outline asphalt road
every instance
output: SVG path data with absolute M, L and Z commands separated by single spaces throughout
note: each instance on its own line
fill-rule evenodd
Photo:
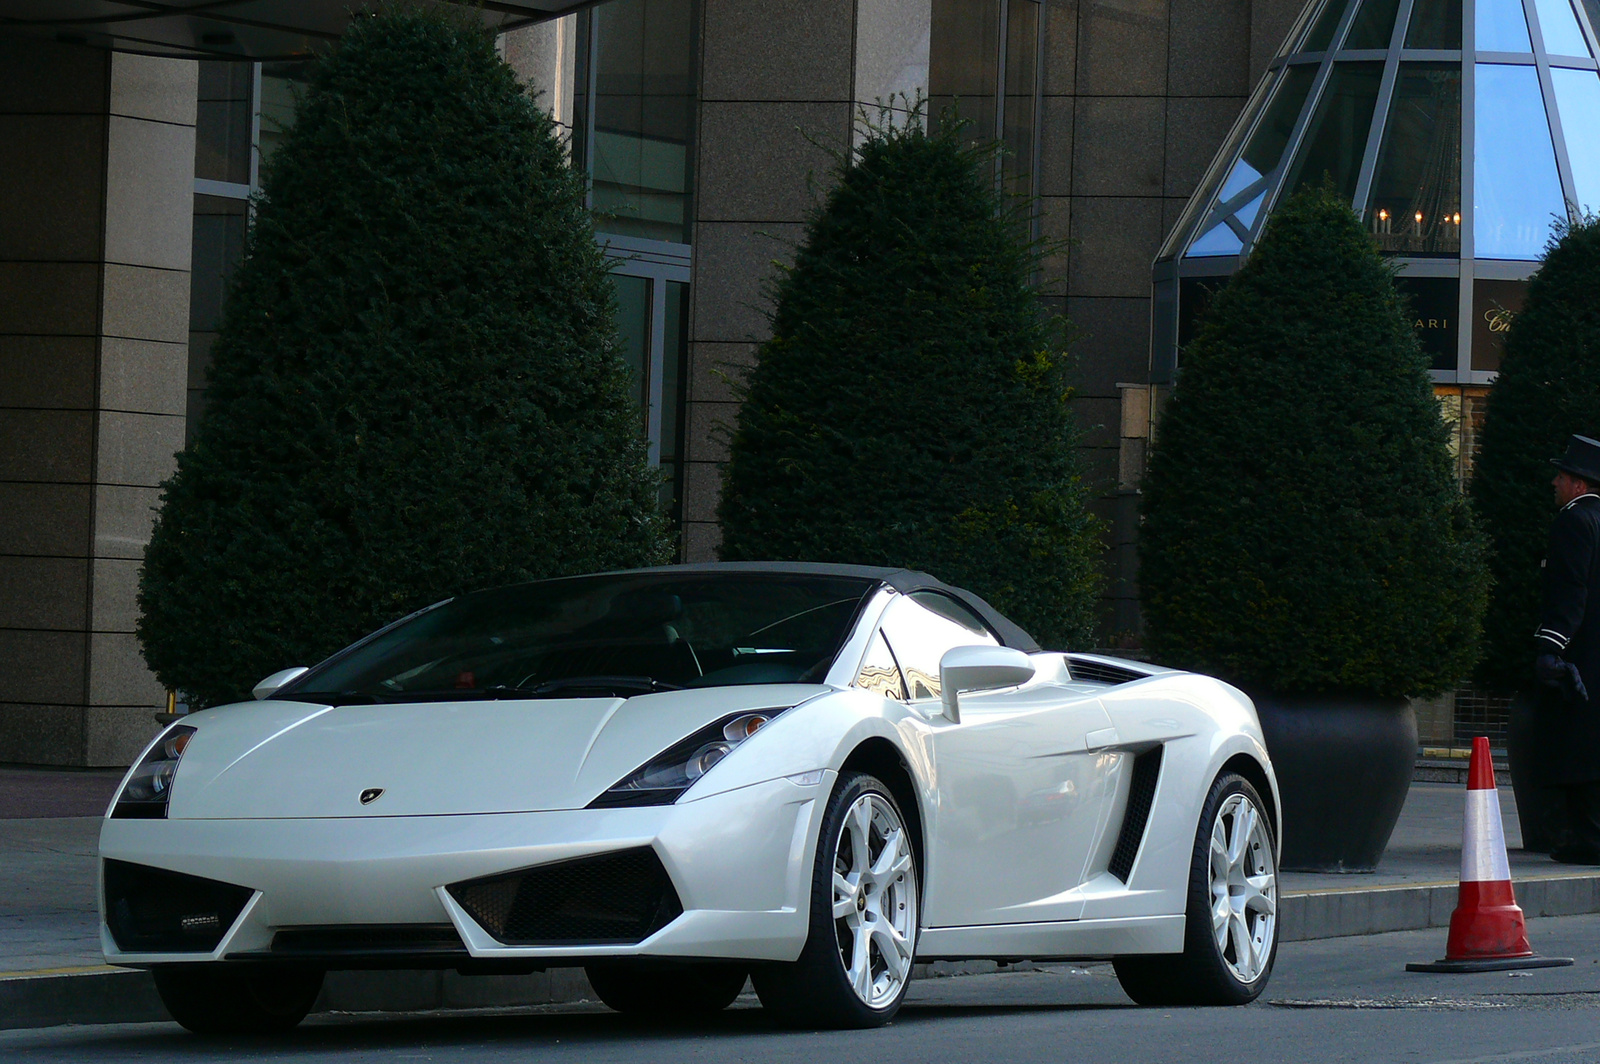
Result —
M 870 1062 L 973 1061 L 1172 1064 L 1217 1061 L 1299 1064 L 1374 1062 L 1590 1064 L 1600 1060 L 1600 915 L 1536 921 L 1529 927 L 1536 951 L 1578 958 L 1573 968 L 1463 976 L 1406 974 L 1405 961 L 1434 959 L 1443 952 L 1444 933 L 1437 930 L 1284 945 L 1273 980 L 1261 1002 L 1242 1009 L 1140 1009 L 1122 996 L 1108 965 L 1055 966 L 920 982 L 894 1025 L 875 1032 L 775 1031 L 748 996 L 712 1023 L 676 1029 L 639 1025 L 591 1004 L 487 1013 L 413 1016 L 331 1015 L 313 1018 L 286 1039 L 206 1042 L 170 1024 L 76 1027 L 0 1033 L 0 1058 L 33 1061 L 223 1061 L 264 1059 L 303 1062 L 491 1061 L 656 1062 Z

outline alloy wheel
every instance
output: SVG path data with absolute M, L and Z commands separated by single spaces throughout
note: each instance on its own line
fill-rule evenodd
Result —
M 1259 977 L 1271 956 L 1276 930 L 1276 862 L 1270 834 L 1261 812 L 1246 795 L 1234 793 L 1222 803 L 1213 822 L 1210 845 L 1210 883 L 1212 930 L 1219 954 L 1236 979 L 1248 984 Z
M 833 868 L 833 913 L 840 957 L 847 979 L 858 998 L 870 1008 L 881 1008 L 895 1001 L 911 973 L 917 915 L 916 873 L 910 841 L 899 815 L 883 796 L 870 792 L 861 795 L 848 809 L 835 845 Z

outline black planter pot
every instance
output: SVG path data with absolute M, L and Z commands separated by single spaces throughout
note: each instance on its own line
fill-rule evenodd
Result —
M 1281 695 L 1251 691 L 1282 796 L 1283 840 L 1281 866 L 1284 870 L 1328 872 L 1374 872 L 1402 809 L 1414 770 L 1418 739 L 1415 715 L 1408 700 L 1339 695 Z
M 1564 815 L 1564 794 L 1547 780 L 1548 759 L 1541 756 L 1542 743 L 1547 742 L 1540 734 L 1535 697 L 1519 693 L 1511 703 L 1507 734 L 1507 754 L 1524 851 L 1548 853 L 1555 845 L 1559 821 Z

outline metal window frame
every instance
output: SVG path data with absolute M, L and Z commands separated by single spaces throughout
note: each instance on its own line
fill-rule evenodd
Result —
M 691 244 L 596 232 L 594 237 L 608 259 L 613 275 L 638 278 L 647 281 L 647 321 L 645 438 L 649 465 L 660 468 L 664 403 L 666 298 L 668 282 L 693 285 L 693 257 Z M 587 210 L 593 211 L 594 157 L 599 36 L 595 25 L 595 7 L 591 5 L 576 14 L 575 48 L 578 53 L 573 77 L 583 81 L 582 153 L 571 161 L 585 176 L 584 204 Z M 700 26 L 705 4 L 693 3 L 691 51 L 698 81 Z M 691 164 L 686 195 L 692 222 L 696 176 Z M 697 128 L 692 128 L 686 151 L 693 157 Z M 680 396 L 680 427 L 687 412 L 686 394 Z

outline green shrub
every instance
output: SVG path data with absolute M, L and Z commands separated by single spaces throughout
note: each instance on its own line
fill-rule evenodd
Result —
M 1571 434 L 1600 434 L 1600 218 L 1593 217 L 1559 230 L 1528 290 L 1525 304 L 1510 326 L 1498 379 L 1490 395 L 1470 495 L 1490 540 L 1489 565 L 1494 584 L 1485 621 L 1484 653 L 1477 675 L 1489 686 L 1506 691 L 1525 689 L 1532 684 L 1533 641 L 1541 593 L 1540 568 L 1556 508 L 1550 483 L 1554 472 L 1548 460 L 1561 455 Z
M 1163 663 L 1214 673 L 1235 683 L 1281 693 L 1348 692 L 1386 697 L 1433 695 L 1463 680 L 1474 662 L 1485 593 L 1481 540 L 1454 479 L 1447 434 L 1412 327 L 1385 263 L 1346 204 L 1327 191 L 1311 190 L 1278 207 L 1247 264 L 1216 297 L 1184 358 L 1180 376 L 1161 420 L 1144 487 L 1144 522 L 1140 540 L 1141 584 L 1149 647 Z
M 310 664 L 371 629 L 429 602 L 478 586 L 657 561 L 664 555 L 663 526 L 616 336 L 614 296 L 583 205 L 583 184 L 568 166 L 554 126 L 496 54 L 492 36 L 451 17 L 403 14 L 357 19 L 331 55 L 317 65 L 289 136 L 272 162 L 215 347 L 206 411 L 165 492 L 141 577 L 139 638 L 159 679 L 204 706 L 242 697 L 261 676 L 287 665 Z
M 772 337 L 760 346 L 731 442 L 720 507 L 724 559 L 817 560 L 912 567 L 977 591 L 1048 645 L 1082 644 L 1090 638 L 1098 589 L 1098 525 L 1085 509 L 1086 491 L 1076 462 L 1064 322 L 1045 312 L 1031 280 L 1040 249 L 1026 237 L 1025 219 L 1006 211 L 992 179 L 993 148 L 963 148 L 955 122 L 935 135 L 916 124 L 870 131 L 852 159 L 840 162 L 831 190 L 813 214 L 795 261 L 773 285 Z

